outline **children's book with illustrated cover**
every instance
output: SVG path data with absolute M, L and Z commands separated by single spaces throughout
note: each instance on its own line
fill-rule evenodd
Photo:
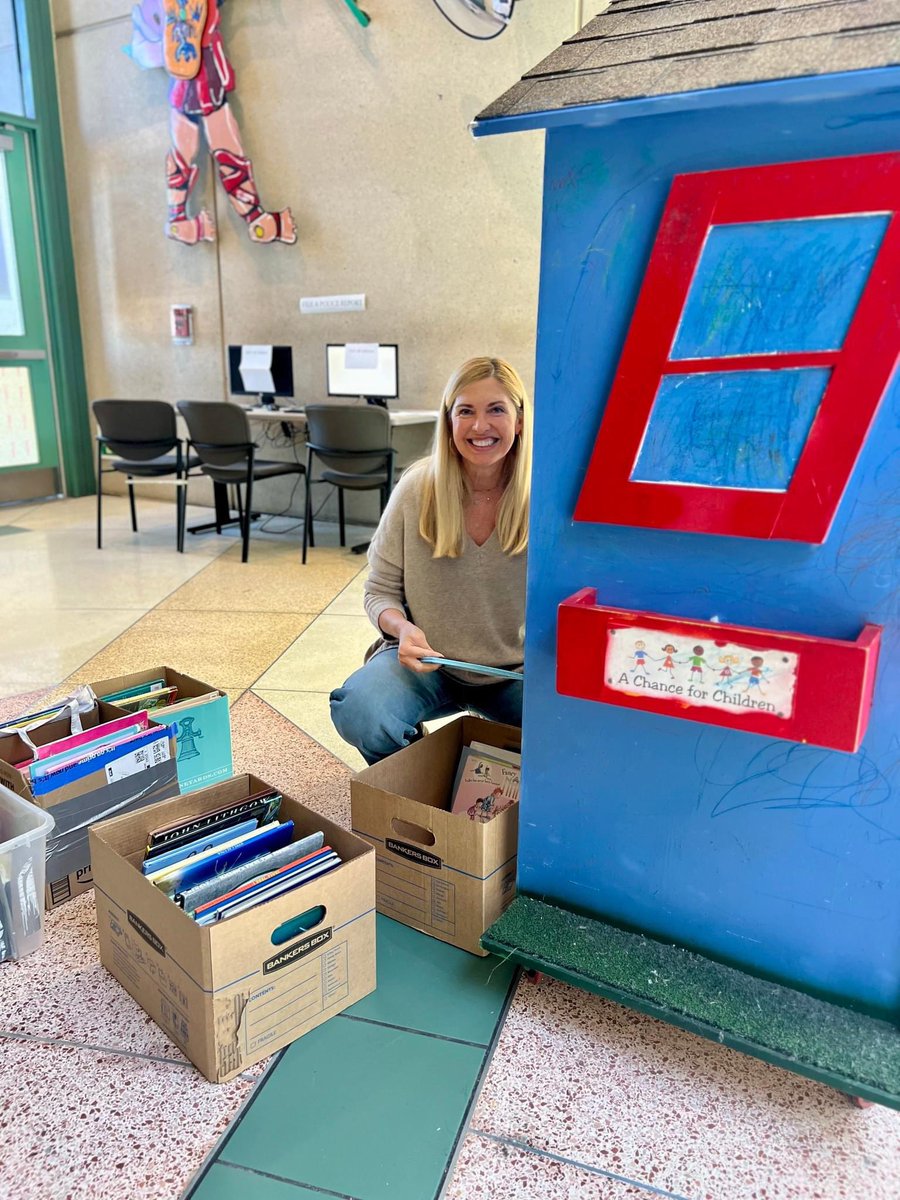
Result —
M 476 741 L 470 743 L 470 749 L 478 750 L 484 753 L 489 757 L 509 762 L 517 766 L 521 766 L 521 752 L 511 749 L 503 747 L 497 747 Z
M 453 813 L 464 815 L 475 821 L 488 821 L 518 801 L 519 795 L 521 769 L 518 764 L 495 757 L 483 750 L 465 746 L 462 751 L 453 790 L 450 808 Z
M 100 696 L 101 701 L 119 706 L 123 701 L 136 697 L 142 696 L 146 693 L 160 690 L 167 686 L 165 679 L 161 678 L 142 683 Z
M 140 711 L 152 711 L 169 705 L 175 702 L 177 698 L 177 688 L 173 686 L 164 686 L 150 690 L 144 690 L 129 696 L 120 695 L 113 699 L 103 698 L 106 702 L 112 704 L 128 713 L 136 713 Z

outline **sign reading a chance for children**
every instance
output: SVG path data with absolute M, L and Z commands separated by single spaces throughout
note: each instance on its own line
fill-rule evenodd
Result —
M 649 695 L 662 700 L 671 698 L 681 704 L 726 710 L 735 715 L 745 712 L 764 712 L 788 719 L 792 714 L 799 656 L 781 649 L 749 648 L 727 642 L 695 639 L 638 626 L 608 630 L 604 680 L 610 689 L 632 695 Z

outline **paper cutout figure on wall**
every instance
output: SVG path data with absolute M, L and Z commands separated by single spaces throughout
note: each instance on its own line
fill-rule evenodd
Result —
M 220 9 L 224 0 L 143 0 L 132 9 L 132 42 L 127 51 L 142 69 L 164 68 L 172 80 L 169 90 L 171 145 L 166 161 L 168 207 L 167 236 L 186 244 L 216 240 L 216 225 L 210 213 L 204 208 L 194 215 L 188 214 L 188 203 L 199 172 L 197 162 L 202 132 L 231 205 L 247 224 L 250 240 L 263 244 L 279 241 L 291 244 L 298 240 L 291 210 L 269 211 L 261 206 L 250 158 L 245 154 L 237 121 L 227 99 L 235 86 L 235 72 L 226 55 L 220 28 Z

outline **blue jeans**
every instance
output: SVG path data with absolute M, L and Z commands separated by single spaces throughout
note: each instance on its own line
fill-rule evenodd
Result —
M 332 721 L 341 737 L 356 748 L 370 765 L 409 745 L 421 735 L 417 727 L 420 722 L 468 711 L 499 722 L 521 727 L 523 686 L 519 681 L 501 681 L 492 684 L 470 685 L 457 681 L 441 669 L 427 673 L 416 673 L 399 664 L 397 647 L 376 654 L 330 695 Z

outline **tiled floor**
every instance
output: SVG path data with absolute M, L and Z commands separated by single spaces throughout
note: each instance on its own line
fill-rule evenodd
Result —
M 900 1114 L 876 1107 L 860 1111 L 826 1088 L 548 979 L 515 985 L 505 1012 L 512 972 L 496 959 L 476 959 L 379 917 L 377 992 L 229 1085 L 209 1085 L 98 963 L 91 895 L 49 914 L 45 947 L 29 958 L 0 966 L 0 1192 L 4 1200 L 175 1200 L 186 1189 L 198 1200 L 288 1200 L 303 1196 L 414 1200 L 521 1197 L 614 1200 L 659 1196 L 698 1200 L 900 1200 Z M 252 770 L 348 825 L 350 771 L 363 763 L 330 729 L 327 692 L 358 663 L 373 634 L 361 611 L 361 560 L 329 542 L 326 526 L 306 568 L 299 565 L 297 537 L 254 535 L 249 564 L 242 565 L 234 536 L 189 538 L 185 555 L 174 554 L 171 506 L 143 501 L 140 535 L 130 533 L 125 500 L 109 502 L 104 551 L 93 549 L 93 502 L 89 499 L 0 511 L 7 581 L 0 603 L 0 713 L 24 706 L 67 678 L 82 679 L 165 662 L 225 688 L 231 697 L 236 770 Z

